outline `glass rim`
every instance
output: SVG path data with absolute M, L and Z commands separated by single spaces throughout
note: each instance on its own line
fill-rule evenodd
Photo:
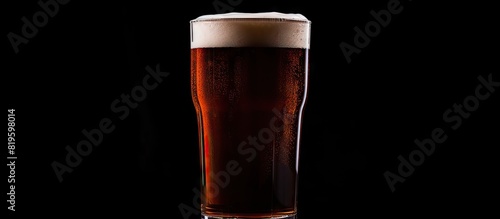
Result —
M 190 20 L 190 23 L 205 22 L 227 21 L 261 21 L 280 22 L 289 22 L 306 23 L 310 24 L 312 22 L 308 19 L 309 20 L 302 20 L 287 18 L 262 18 L 256 17 L 254 18 L 211 18 L 200 20 L 194 19 Z

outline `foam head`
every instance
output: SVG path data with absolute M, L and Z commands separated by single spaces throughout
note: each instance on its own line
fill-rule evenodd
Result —
M 310 22 L 307 18 L 300 14 L 287 14 L 274 12 L 256 13 L 232 13 L 201 16 L 191 21 L 191 48 L 205 48 L 228 47 L 270 47 L 293 48 L 309 48 L 310 40 Z

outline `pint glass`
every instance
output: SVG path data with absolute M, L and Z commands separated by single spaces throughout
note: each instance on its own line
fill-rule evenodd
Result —
M 302 116 L 308 88 L 308 57 L 310 37 L 310 21 L 300 14 L 273 13 L 233 13 L 201 16 L 191 21 L 191 95 L 197 113 L 201 174 L 201 208 L 202 218 L 295 218 L 297 213 L 297 195 L 299 148 Z

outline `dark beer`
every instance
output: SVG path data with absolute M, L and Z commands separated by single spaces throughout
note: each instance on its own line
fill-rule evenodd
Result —
M 296 213 L 298 158 L 301 116 L 307 94 L 308 60 L 308 46 L 284 47 L 260 46 L 254 42 L 250 45 L 240 42 L 241 46 L 222 47 L 199 46 L 191 49 L 191 91 L 198 118 L 202 178 L 201 183 L 201 212 L 207 218 L 219 217 L 226 218 L 242 217 L 247 218 L 279 218 L 284 217 L 293 218 Z M 252 22 L 250 18 L 244 22 Z M 268 22 L 279 22 L 274 20 Z

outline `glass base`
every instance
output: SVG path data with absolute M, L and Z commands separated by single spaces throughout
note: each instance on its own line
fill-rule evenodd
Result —
M 208 216 L 202 215 L 201 219 L 297 219 L 297 218 L 296 214 L 292 215 L 285 215 L 269 217 L 232 217 L 226 217 L 212 216 Z

